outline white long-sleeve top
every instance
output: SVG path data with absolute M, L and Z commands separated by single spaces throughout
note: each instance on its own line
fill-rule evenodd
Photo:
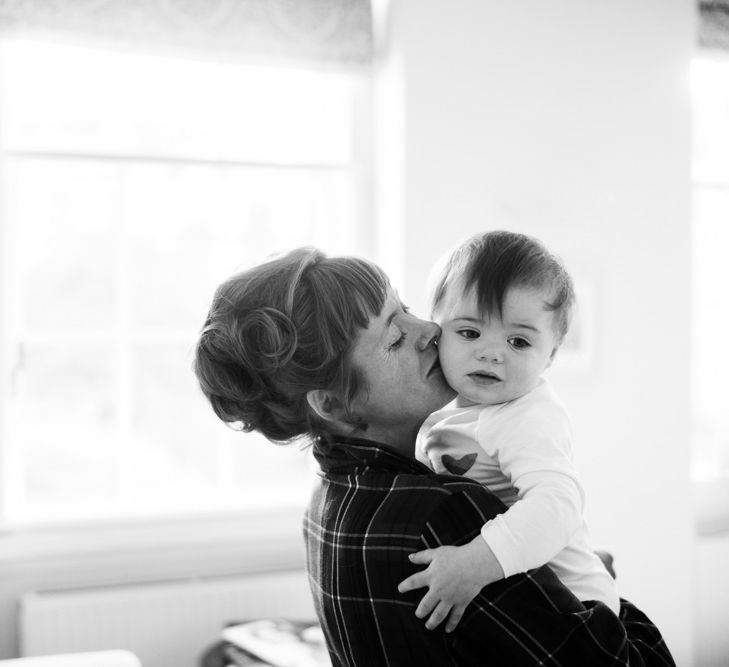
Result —
M 583 518 L 584 492 L 573 462 L 571 442 L 572 430 L 567 412 L 549 384 L 542 378 L 536 388 L 522 397 L 502 404 L 487 406 L 456 407 L 456 400 L 429 416 L 421 427 L 416 444 L 416 457 L 438 472 L 465 475 L 479 481 L 501 499 L 509 509 L 484 525 L 481 533 L 503 569 L 505 578 L 548 563 L 564 584 L 582 601 L 597 600 L 604 602 L 617 614 L 620 606 L 614 581 L 590 546 L 587 527 Z

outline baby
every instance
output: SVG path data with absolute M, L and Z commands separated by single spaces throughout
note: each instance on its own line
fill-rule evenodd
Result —
M 410 557 L 412 562 L 430 566 L 400 583 L 401 592 L 425 586 L 430 587 L 415 613 L 432 629 L 448 616 L 446 631 L 454 630 L 466 607 L 483 586 L 502 578 L 548 564 L 560 579 L 581 601 L 602 601 L 618 614 L 620 605 L 613 579 L 590 546 L 583 516 L 584 492 L 572 460 L 570 421 L 563 405 L 542 375 L 550 365 L 567 332 L 574 298 L 572 281 L 560 262 L 535 239 L 516 233 L 497 231 L 475 236 L 452 253 L 434 287 L 431 315 L 443 330 L 438 342 L 440 362 L 446 379 L 459 396 L 425 421 L 417 437 L 416 456 L 437 472 L 466 475 L 481 482 L 506 504 L 509 510 L 484 525 L 479 536 L 466 545 L 422 551 Z

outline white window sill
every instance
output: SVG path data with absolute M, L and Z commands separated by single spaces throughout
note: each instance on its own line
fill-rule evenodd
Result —
M 305 567 L 301 507 L 276 510 L 208 516 L 65 526 L 4 529 L 0 534 L 0 567 L 36 581 L 38 576 L 53 588 L 102 585 L 203 576 L 218 576 L 298 569 Z

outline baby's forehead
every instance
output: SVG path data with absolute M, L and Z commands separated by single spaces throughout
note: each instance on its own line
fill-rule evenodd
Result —
M 446 286 L 442 297 L 433 309 L 433 316 L 455 317 L 460 313 L 467 313 L 469 317 L 478 317 L 484 319 L 489 319 L 493 317 L 502 318 L 504 310 L 528 311 L 535 314 L 552 313 L 549 304 L 553 289 L 523 285 L 509 285 L 503 291 L 500 301 L 497 294 L 488 295 L 486 299 L 479 293 L 476 285 L 466 286 L 464 280 L 460 279 Z

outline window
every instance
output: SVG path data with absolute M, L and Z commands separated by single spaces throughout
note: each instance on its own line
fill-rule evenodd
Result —
M 729 473 L 729 350 L 725 342 L 729 339 L 729 300 L 726 295 L 729 284 L 729 263 L 727 256 L 729 239 L 729 59 L 712 59 L 707 57 L 694 60 L 692 67 L 693 139 L 693 221 L 692 256 L 693 274 L 692 297 L 693 306 L 692 327 L 692 406 L 694 431 L 692 476 L 696 481 L 704 482 L 728 477 Z
M 237 268 L 294 245 L 316 244 L 333 253 L 366 253 L 367 235 L 362 223 L 368 162 L 361 145 L 367 80 L 355 70 L 288 69 L 150 56 L 6 39 L 0 43 L 0 230 L 2 245 L 2 430 L 0 444 L 0 524 L 9 525 L 184 514 L 303 503 L 310 486 L 310 463 L 303 454 L 224 427 L 200 395 L 191 367 L 191 350 L 216 285 Z

